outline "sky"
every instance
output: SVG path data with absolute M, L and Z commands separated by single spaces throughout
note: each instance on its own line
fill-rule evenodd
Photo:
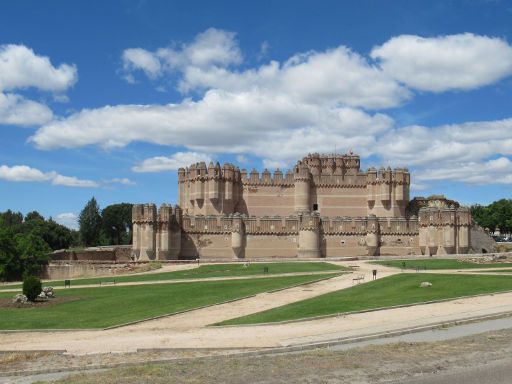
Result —
M 116 203 L 177 203 L 177 169 L 199 161 L 230 162 L 247 169 L 288 169 L 309 152 L 360 154 L 363 169 L 373 166 L 407 167 L 411 173 L 411 196 L 443 194 L 464 204 L 485 204 L 511 196 L 512 182 L 512 1 L 299 1 L 58 1 L 3 1 L 0 10 L 0 212 L 9 209 L 26 213 L 34 210 L 76 229 L 76 216 L 91 197 L 95 196 L 101 207 Z

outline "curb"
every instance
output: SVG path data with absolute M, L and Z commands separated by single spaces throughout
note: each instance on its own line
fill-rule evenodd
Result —
M 151 364 L 163 364 L 173 362 L 175 363 L 193 360 L 209 360 L 221 357 L 229 357 L 234 358 L 239 357 L 262 356 L 277 354 L 283 354 L 303 351 L 307 351 L 366 341 L 383 338 L 387 338 L 450 326 L 460 325 L 508 317 L 512 317 L 512 312 L 508 311 L 489 315 L 464 318 L 445 322 L 441 322 L 419 327 L 407 328 L 399 330 L 348 338 L 329 340 L 323 342 L 299 344 L 292 346 L 274 347 L 260 348 L 256 350 L 237 352 L 223 355 L 164 359 L 124 363 L 105 364 L 67 369 L 60 368 L 28 371 L 30 370 L 0 372 L 0 378 L 12 376 L 28 376 L 41 374 L 65 372 L 71 375 L 90 370 L 109 369 Z M 181 350 L 169 348 L 152 348 L 148 349 L 138 349 L 137 352 L 151 352 Z M 224 350 L 224 349 L 198 348 L 193 350 L 199 351 Z M 28 351 L 16 351 L 20 354 Z

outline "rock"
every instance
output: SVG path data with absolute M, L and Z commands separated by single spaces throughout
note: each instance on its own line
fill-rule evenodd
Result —
M 53 298 L 54 296 L 54 291 L 53 287 L 43 287 L 42 292 L 43 296 L 47 298 Z
M 420 285 L 421 288 L 427 288 L 432 286 L 432 283 L 430 282 L 422 282 Z
M 24 295 L 22 294 L 18 294 L 13 298 L 12 303 L 19 304 L 24 304 L 28 302 L 28 298 Z

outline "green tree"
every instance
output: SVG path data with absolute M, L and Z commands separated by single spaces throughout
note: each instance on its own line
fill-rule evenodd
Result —
M 102 210 L 102 227 L 103 237 L 109 245 L 116 245 L 131 244 L 132 219 L 132 204 L 126 203 L 121 203 L 108 206 Z
M 73 231 L 66 227 L 57 223 L 51 218 L 44 223 L 44 229 L 42 237 L 50 247 L 52 250 L 65 249 L 78 245 L 78 241 L 74 235 L 74 231 Z
M 16 242 L 16 248 L 19 262 L 22 267 L 22 275 L 39 275 L 43 265 L 47 264 L 51 250 L 47 243 L 39 236 L 30 232 L 29 234 L 19 234 L 15 236 Z
M 102 219 L 100 213 L 99 205 L 97 203 L 96 199 L 93 197 L 85 206 L 79 215 L 79 219 L 80 235 L 82 243 L 86 246 L 95 246 L 99 245 Z
M 473 205 L 471 208 L 471 212 L 474 220 L 482 227 L 494 230 L 499 227 L 502 232 L 512 232 L 512 199 L 501 199 L 487 206 L 477 205 Z
M 22 273 L 22 267 L 20 264 L 13 233 L 9 229 L 5 228 L 0 228 L 0 280 L 4 281 L 8 281 L 16 279 L 21 277 Z
M 14 212 L 8 209 L 7 211 L 0 213 L 0 228 L 9 228 L 12 232 L 16 233 L 20 231 L 23 223 L 23 215 L 19 212 Z

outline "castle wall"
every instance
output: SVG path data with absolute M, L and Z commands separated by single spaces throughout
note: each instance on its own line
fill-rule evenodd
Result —
M 312 194 L 312 204 L 317 204 L 319 213 L 323 216 L 348 216 L 352 217 L 365 216 L 367 215 L 367 200 L 366 185 L 362 186 L 346 187 L 316 187 Z
M 269 215 L 291 215 L 295 210 L 295 191 L 292 185 L 278 185 L 244 184 L 242 195 L 236 208 L 237 212 L 248 215 L 262 216 Z

